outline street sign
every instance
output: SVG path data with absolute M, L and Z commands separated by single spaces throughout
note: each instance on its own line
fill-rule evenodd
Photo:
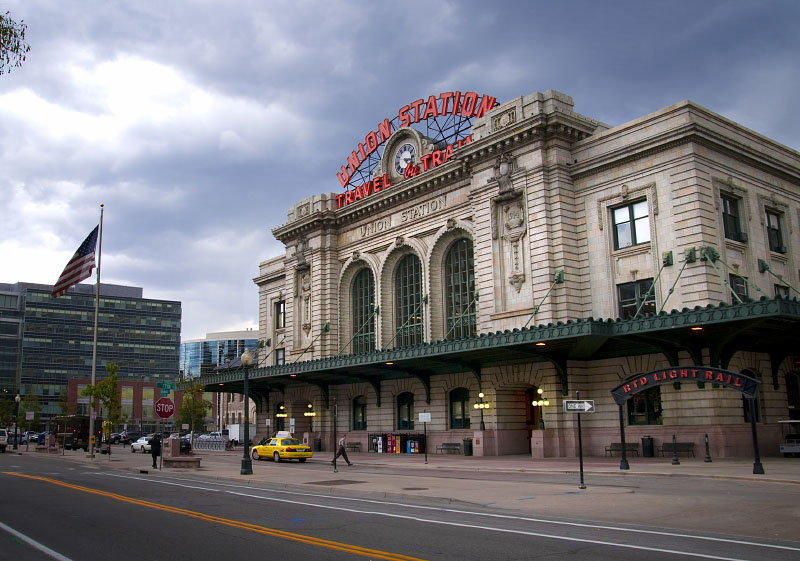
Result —
M 157 383 L 157 387 L 163 390 L 174 390 L 177 388 L 176 387 L 175 383 L 163 381 Z
M 163 397 L 156 401 L 155 406 L 155 412 L 158 417 L 162 419 L 167 419 L 173 416 L 175 409 L 174 404 L 172 400 L 166 397 Z
M 171 390 L 167 389 L 161 389 L 161 396 L 164 397 L 169 397 L 171 392 Z
M 429 412 L 420 412 L 419 415 L 419 422 L 425 423 L 430 422 L 431 422 L 431 413 Z
M 568 413 L 594 413 L 595 411 L 594 400 L 564 400 L 564 411 Z

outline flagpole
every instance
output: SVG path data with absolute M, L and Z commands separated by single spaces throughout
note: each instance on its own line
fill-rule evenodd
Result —
M 100 209 L 101 209 L 97 258 L 96 285 L 94 319 L 93 342 L 91 376 L 91 384 L 93 388 L 96 383 L 96 364 L 97 350 L 98 328 L 100 281 L 102 246 L 103 216 L 104 206 L 101 202 Z M 90 452 L 88 457 L 95 458 L 94 454 L 95 448 L 93 440 L 95 435 L 94 428 L 96 414 L 95 405 L 90 400 L 89 439 Z

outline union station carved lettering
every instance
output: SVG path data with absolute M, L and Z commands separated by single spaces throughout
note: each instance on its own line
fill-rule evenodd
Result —
M 404 224 L 432 213 L 446 208 L 446 197 L 437 197 L 408 209 L 401 212 L 401 223 Z

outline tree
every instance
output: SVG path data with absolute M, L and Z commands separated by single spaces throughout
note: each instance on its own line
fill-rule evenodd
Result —
M 30 51 L 30 47 L 25 40 L 25 34 L 28 26 L 22 20 L 18 23 L 10 17 L 10 11 L 0 15 L 0 75 L 11 72 L 11 68 L 20 67 L 26 59 L 26 55 Z
M 11 425 L 15 410 L 15 404 L 14 397 L 4 392 L 0 397 L 0 427 L 5 427 Z
M 40 415 L 42 408 L 42 406 L 37 395 L 33 394 L 26 394 L 22 399 L 19 410 L 18 419 L 18 424 L 24 432 L 30 430 L 34 427 L 38 427 L 40 422 Z M 32 420 L 28 420 L 26 413 L 28 412 L 33 412 L 34 414 Z
M 120 424 L 124 419 L 121 413 L 121 393 L 118 387 L 118 382 L 117 373 L 121 368 L 110 361 L 105 366 L 108 376 L 94 385 L 89 385 L 81 391 L 81 395 L 90 397 L 92 407 L 96 408 L 99 402 L 105 413 L 106 420 L 111 421 L 113 427 Z
M 203 399 L 204 388 L 202 384 L 196 384 L 191 386 L 183 391 L 183 399 L 179 414 L 182 424 L 189 424 L 193 433 L 198 428 L 203 425 L 207 412 L 212 406 L 211 402 Z

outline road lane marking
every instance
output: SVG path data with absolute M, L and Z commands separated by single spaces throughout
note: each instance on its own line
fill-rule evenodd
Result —
M 54 479 L 15 472 L 3 472 L 4 474 L 48 483 L 152 509 L 185 516 L 205 521 L 301 543 L 389 561 L 425 561 L 418 558 L 318 538 L 288 532 L 226 518 L 219 517 L 185 509 L 148 501 L 68 483 Z M 61 561 L 71 561 L 66 558 L 59 557 Z
M 37 550 L 59 561 L 71 561 L 71 559 L 53 550 L 22 533 L 12 528 L 1 522 L 0 523 L 0 529 L 4 530 L 10 534 L 18 538 Z
M 411 509 L 441 512 L 463 515 L 547 524 L 580 528 L 597 529 L 618 532 L 624 532 L 716 542 L 800 552 L 800 548 L 781 545 L 725 538 L 652 530 L 563 521 L 489 513 L 484 513 L 464 510 L 433 507 L 367 499 L 337 496 L 335 500 L 342 502 L 356 502 L 389 506 L 396 506 Z M 265 492 L 307 497 L 318 499 L 330 499 L 335 498 L 328 495 L 272 489 L 261 489 Z M 292 501 L 275 497 L 252 495 L 254 498 L 322 508 L 335 509 L 341 508 L 299 501 Z M 175 485 L 171 482 L 150 478 L 145 478 L 108 473 L 107 475 L 113 477 L 138 480 L 161 484 Z M 224 483 L 204 482 L 206 484 L 226 487 L 241 488 L 241 485 Z M 370 514 L 382 514 L 388 516 L 395 516 L 390 514 L 352 509 L 345 509 L 352 512 Z M 186 481 L 196 483 L 202 483 L 196 480 L 181 478 L 169 478 L 178 481 Z M 189 488 L 202 490 L 204 487 L 185 485 Z M 240 494 L 237 492 L 225 491 L 229 493 Z

